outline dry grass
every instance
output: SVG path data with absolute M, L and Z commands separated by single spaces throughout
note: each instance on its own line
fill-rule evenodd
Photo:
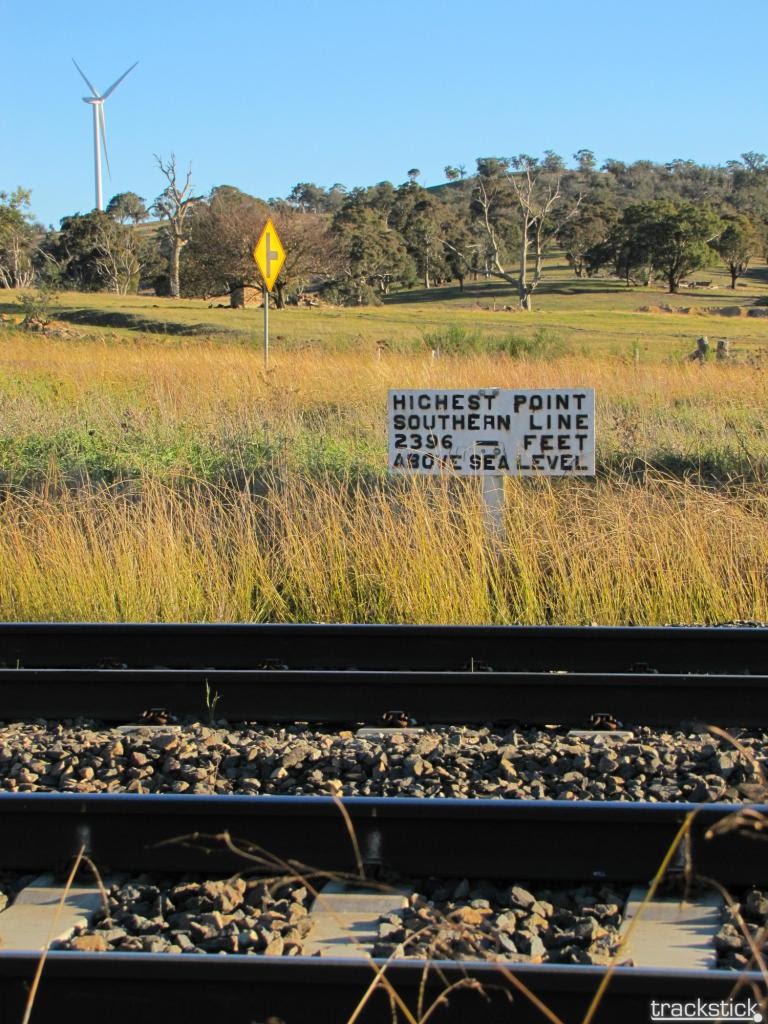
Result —
M 506 538 L 499 548 L 489 543 L 482 528 L 479 488 L 472 482 L 415 480 L 365 486 L 329 478 L 314 480 L 290 475 L 272 481 L 261 496 L 231 487 L 216 489 L 197 483 L 182 490 L 149 480 L 132 490 L 100 487 L 71 490 L 50 487 L 30 494 L 8 493 L 0 505 L 0 618 L 10 620 L 319 621 L 485 623 L 608 623 L 714 622 L 738 618 L 768 619 L 768 502 L 761 490 L 745 488 L 729 495 L 659 478 L 640 486 L 618 481 L 585 482 L 507 481 Z
M 389 387 L 499 387 L 593 386 L 598 394 L 598 465 L 616 471 L 649 463 L 676 475 L 693 474 L 707 480 L 762 479 L 768 462 L 768 434 L 763 413 L 768 366 L 741 363 L 701 366 L 679 361 L 636 363 L 632 359 L 572 355 L 544 361 L 485 355 L 434 360 L 427 354 L 386 354 L 379 360 L 374 351 L 282 353 L 266 376 L 256 348 L 207 340 L 176 346 L 30 338 L 10 331 L 0 338 L 0 478 L 15 485 L 44 481 L 53 467 L 75 482 L 86 476 L 109 481 L 148 474 L 166 479 L 190 476 L 217 482 L 288 467 L 304 473 L 334 472 L 384 476 L 386 461 L 386 392 Z
M 257 344 L 212 338 L 176 340 L 138 336 L 45 338 L 3 329 L 0 337 L 0 619 L 468 622 L 653 623 L 768 618 L 765 399 L 768 368 L 759 358 L 700 366 L 684 362 L 657 338 L 653 360 L 640 351 L 592 355 L 576 351 L 546 360 L 486 354 L 433 360 L 427 351 L 377 353 L 372 335 L 364 334 L 354 349 L 276 349 L 273 369 L 265 375 Z M 386 392 L 389 387 L 588 386 L 597 389 L 598 482 L 507 481 L 507 539 L 498 552 L 482 532 L 478 488 L 471 482 L 392 481 L 386 475 Z M 430 323 L 406 305 L 359 311 L 323 311 L 317 323 L 373 324 L 378 316 L 406 335 L 446 326 L 452 313 L 439 302 Z M 315 310 L 282 313 L 300 334 Z M 564 314 L 568 303 L 597 302 L 597 296 L 558 297 Z M 595 305 L 596 331 L 611 311 Z M 453 305 L 458 322 L 469 322 L 470 311 Z M 509 330 L 517 330 L 520 317 L 508 317 Z

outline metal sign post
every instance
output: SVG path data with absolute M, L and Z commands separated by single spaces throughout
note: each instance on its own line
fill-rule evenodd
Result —
M 264 284 L 263 288 L 264 328 L 264 360 L 265 370 L 268 369 L 269 357 L 268 318 L 269 296 L 285 261 L 286 254 L 278 234 L 270 217 L 262 230 L 258 241 L 253 251 L 253 257 L 262 276 Z
M 484 506 L 484 522 L 487 534 L 494 538 L 501 538 L 503 534 L 504 490 L 504 477 L 500 475 L 482 475 L 482 494 Z

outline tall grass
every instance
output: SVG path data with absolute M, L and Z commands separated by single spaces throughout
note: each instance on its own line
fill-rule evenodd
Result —
M 87 476 L 108 482 L 150 474 L 170 481 L 187 476 L 218 482 L 285 468 L 316 475 L 326 472 L 384 476 L 386 463 L 386 392 L 388 387 L 545 387 L 594 386 L 597 392 L 598 464 L 602 471 L 637 472 L 647 463 L 680 476 L 688 474 L 719 483 L 733 478 L 764 479 L 768 463 L 767 394 L 768 368 L 742 364 L 697 366 L 679 362 L 644 364 L 628 359 L 574 355 L 542 359 L 529 354 L 477 353 L 462 357 L 385 353 L 379 358 L 374 350 L 343 353 L 305 352 L 275 356 L 274 368 L 265 375 L 258 350 L 211 341 L 170 348 L 155 343 L 114 343 L 25 337 L 9 332 L 0 342 L 0 482 L 29 485 L 45 481 L 52 466 L 74 483 Z
M 198 482 L 182 489 L 149 479 L 133 489 L 49 487 L 25 494 L 9 492 L 0 504 L 0 620 L 35 620 L 320 621 L 490 623 L 627 623 L 714 622 L 739 618 L 768 619 L 768 498 L 748 489 L 726 495 L 681 482 L 652 478 L 643 487 L 615 480 L 586 485 L 582 482 L 507 481 L 505 539 L 496 545 L 483 533 L 479 489 L 472 482 L 414 480 L 395 485 L 342 483 L 336 478 L 311 479 L 289 474 L 270 482 L 260 497 L 232 486 L 216 488 Z

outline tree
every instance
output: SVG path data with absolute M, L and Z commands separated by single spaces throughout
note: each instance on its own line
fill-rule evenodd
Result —
M 144 199 L 132 192 L 125 192 L 116 195 L 110 199 L 105 212 L 115 220 L 123 224 L 129 222 L 135 225 L 148 219 L 149 215 Z
M 723 223 L 709 205 L 661 199 L 630 207 L 626 210 L 623 219 L 629 240 L 647 253 L 650 266 L 655 273 L 664 277 L 671 293 L 677 292 L 682 278 L 693 271 L 709 264 L 714 254 L 712 244 L 723 231 Z
M 752 151 L 740 154 L 742 161 L 747 170 L 753 172 L 761 172 L 768 171 L 768 159 L 765 154 Z
M 412 168 L 407 171 L 407 176 L 410 182 L 415 183 L 417 179 L 421 174 L 420 169 L 416 168 Z
M 474 240 L 471 233 L 471 228 L 466 218 L 461 216 L 458 211 L 446 209 L 443 214 L 441 226 L 441 235 L 443 243 L 443 257 L 446 269 L 447 278 L 458 280 L 462 292 L 467 272 L 477 275 L 477 251 L 474 247 Z M 471 263 L 468 265 L 464 254 L 469 254 Z
M 338 242 L 341 270 L 337 288 L 342 299 L 356 305 L 380 302 L 380 296 L 388 294 L 395 283 L 411 284 L 415 277 L 415 269 L 398 232 L 389 226 L 386 219 L 378 211 L 353 200 L 334 217 L 333 230 Z
M 562 173 L 565 169 L 565 163 L 561 156 L 552 150 L 546 150 L 544 153 L 544 158 L 542 162 L 542 166 L 544 170 L 554 173 Z
M 236 288 L 258 284 L 258 272 L 252 257 L 253 249 L 269 213 L 268 205 L 232 186 L 223 185 L 212 189 L 207 199 L 197 202 L 192 209 L 187 226 L 188 240 L 181 262 L 181 282 L 184 294 L 205 296 L 229 294 Z
M 19 187 L 11 193 L 0 192 L 0 286 L 7 288 L 19 288 L 28 287 L 33 283 L 36 273 L 33 258 L 37 249 L 37 242 L 42 230 L 35 224 L 29 211 L 31 191 Z
M 313 213 L 333 213 L 340 208 L 344 201 L 346 194 L 346 187 L 338 183 L 327 189 L 310 182 L 300 182 L 295 185 L 289 194 L 286 201 L 290 205 L 304 212 Z
M 191 181 L 192 173 L 190 163 L 183 186 L 177 178 L 176 159 L 173 153 L 166 163 L 159 156 L 155 156 L 159 168 L 169 184 L 154 202 L 152 208 L 155 214 L 166 222 L 162 230 L 162 236 L 168 248 L 169 260 L 169 289 L 171 297 L 178 297 L 180 293 L 180 253 L 188 241 L 187 217 L 197 200 L 191 193 L 192 185 Z
M 753 255 L 760 250 L 762 240 L 758 231 L 752 222 L 743 215 L 726 219 L 726 226 L 715 245 L 716 250 L 728 268 L 731 275 L 731 288 L 735 290 L 737 279 L 745 273 Z
M 43 248 L 44 255 L 56 269 L 55 277 L 62 286 L 75 289 L 93 291 L 105 289 L 121 294 L 137 291 L 143 263 L 148 254 L 146 243 L 136 232 L 134 226 L 120 223 L 104 211 L 94 210 L 85 215 L 75 214 L 62 219 L 60 230 L 55 236 L 49 239 Z
M 61 218 L 59 232 L 46 241 L 44 248 L 46 257 L 55 269 L 55 276 L 62 287 L 82 291 L 96 291 L 103 287 L 104 283 L 97 261 L 97 247 L 99 243 L 99 232 L 103 221 L 109 219 L 104 211 L 94 210 L 84 215 L 77 213 Z
M 589 173 L 595 170 L 597 164 L 594 152 L 588 149 L 582 148 L 573 154 L 573 158 L 576 162 L 579 173 Z
M 398 189 L 396 201 L 389 220 L 390 224 L 398 230 L 414 263 L 425 288 L 429 289 L 438 277 L 444 277 L 447 270 L 444 260 L 444 247 L 442 243 L 441 220 L 441 203 L 429 192 L 412 182 Z
M 137 291 L 141 272 L 141 243 L 132 227 L 118 222 L 106 214 L 98 220 L 95 232 L 94 260 L 96 271 L 100 279 L 109 290 L 122 295 Z
M 274 222 L 286 252 L 286 259 L 275 284 L 275 300 L 278 308 L 284 308 L 288 294 L 301 295 L 308 284 L 326 282 L 335 276 L 339 268 L 337 239 L 331 230 L 330 221 L 326 215 L 299 211 L 288 208 L 275 211 Z
M 444 168 L 444 173 L 447 180 L 453 182 L 461 179 L 463 175 L 458 167 L 450 165 L 446 165 Z
M 534 158 L 524 153 L 510 160 L 499 158 L 482 158 L 477 161 L 478 168 L 473 205 L 474 211 L 484 230 L 487 244 L 487 272 L 514 285 L 517 291 L 520 309 L 532 309 L 532 294 L 540 283 L 543 271 L 543 258 L 546 247 L 555 241 L 565 224 L 575 215 L 582 196 L 566 197 L 561 187 L 563 176 L 561 172 L 549 172 Z M 511 228 L 517 241 L 519 259 L 517 273 L 505 268 L 507 250 L 511 240 Z
M 581 203 L 576 215 L 563 226 L 559 234 L 559 241 L 564 250 L 568 261 L 579 279 L 590 269 L 588 254 L 610 237 L 618 216 L 616 208 L 593 202 Z

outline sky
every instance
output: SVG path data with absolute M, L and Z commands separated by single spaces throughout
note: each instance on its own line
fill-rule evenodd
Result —
M 0 0 L 4 44 L 0 72 L 0 192 L 22 186 L 32 189 L 32 210 L 40 222 L 57 226 L 61 217 L 94 208 L 91 108 L 80 100 L 88 92 L 72 63 L 73 56 L 100 92 L 136 60 L 140 62 L 104 105 L 112 178 L 104 177 L 104 199 L 130 189 L 151 202 L 165 186 L 154 157 L 175 153 L 179 167 L 192 166 L 195 195 L 226 183 L 263 198 L 285 196 L 298 181 L 351 186 L 404 181 L 410 168 L 419 168 L 424 186 L 443 182 L 445 164 L 473 166 L 476 158 L 555 150 L 568 160 L 579 148 L 593 149 L 598 159 L 669 161 L 678 158 L 717 165 L 750 150 L 768 152 L 765 46 L 768 0 L 745 0 L 730 6 L 719 0 L 646 0 L 638 5 L 620 0 L 464 0 L 357 0 L 281 0 L 167 3 L 66 0 Z

